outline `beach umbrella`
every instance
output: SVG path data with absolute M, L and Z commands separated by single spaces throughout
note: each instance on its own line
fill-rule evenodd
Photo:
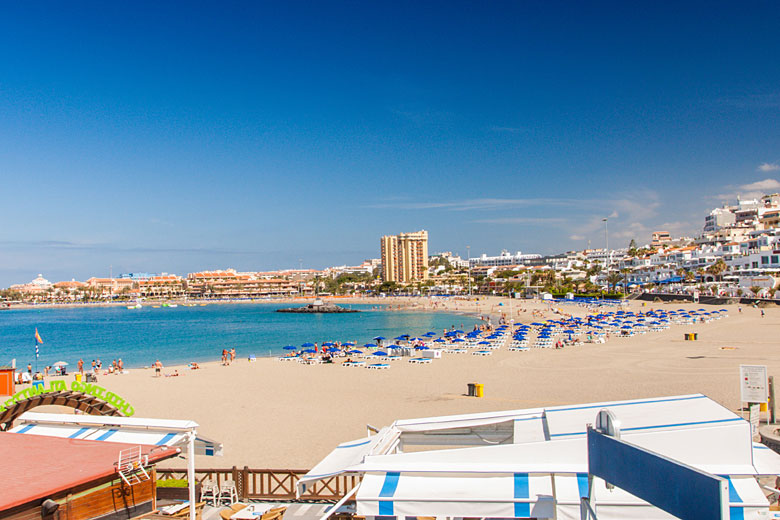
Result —
M 393 339 L 401 341 L 406 341 L 409 335 L 405 336 L 401 335 L 403 336 L 399 336 Z
M 376 351 L 378 352 L 374 352 L 373 355 L 378 356 L 386 356 L 388 355 L 387 352 L 381 351 Z
M 439 338 L 433 341 L 437 343 L 442 343 L 447 342 L 443 339 Z
M 457 338 L 452 341 L 454 342 L 464 342 L 465 340 L 461 338 Z
M 294 350 L 298 349 L 294 346 L 290 345 L 283 347 L 283 349 L 288 350 Z
M 429 350 L 429 347 L 422 345 L 420 346 L 415 347 L 416 350 Z
M 374 341 L 379 341 L 384 340 L 387 338 L 380 336 L 378 336 L 373 338 Z
M 363 354 L 363 351 L 355 349 L 353 349 L 346 352 L 349 354 Z
M 426 338 L 418 337 L 414 338 L 412 338 L 408 341 L 425 341 Z
M 375 347 L 375 345 L 370 343 L 367 343 L 362 346 L 366 348 L 371 348 Z
M 435 336 L 438 334 L 435 332 L 429 332 L 423 335 L 427 336 Z
M 59 361 L 55 363 L 51 366 L 67 366 L 70 365 L 66 362 L 63 361 Z
M 301 345 L 303 348 L 314 347 L 314 344 L 309 342 L 308 342 Z
M 324 347 L 329 347 L 334 345 L 334 343 L 332 342 L 326 342 L 321 345 Z
M 462 334 L 465 332 L 461 330 L 455 330 L 457 331 L 453 331 L 457 334 Z
M 351 342 L 345 342 L 341 344 L 344 346 L 355 346 L 355 343 Z
M 305 353 L 315 353 L 317 352 L 313 349 L 309 348 L 302 351 Z
M 482 345 L 490 345 L 490 342 L 488 341 L 481 341 L 477 344 Z

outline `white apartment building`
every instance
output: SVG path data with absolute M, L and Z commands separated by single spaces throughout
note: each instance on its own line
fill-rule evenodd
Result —
M 469 260 L 471 266 L 503 266 L 523 264 L 530 260 L 533 260 L 543 258 L 538 254 L 524 254 L 519 251 L 514 254 L 509 253 L 507 250 L 503 250 L 499 256 L 487 256 L 487 254 L 483 254 L 479 257 L 473 258 Z

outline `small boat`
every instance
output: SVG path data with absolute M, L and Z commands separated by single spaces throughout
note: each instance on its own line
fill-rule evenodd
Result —
M 208 304 L 205 303 L 201 303 L 200 306 L 205 306 Z
M 178 306 L 179 305 L 175 303 L 171 303 L 167 305 L 170 308 L 177 308 Z
M 141 309 L 142 307 L 143 306 L 139 303 L 138 303 L 134 305 L 127 306 L 128 309 Z
M 160 305 L 154 305 L 151 307 L 156 308 L 160 308 Z

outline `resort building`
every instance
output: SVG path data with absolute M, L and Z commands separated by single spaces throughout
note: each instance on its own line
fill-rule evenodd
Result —
M 288 296 L 299 293 L 301 289 L 300 283 L 285 279 L 260 277 L 253 273 L 238 273 L 232 269 L 221 271 L 207 271 L 188 274 L 187 282 L 187 295 L 196 298 L 258 298 L 274 296 Z
M 525 264 L 531 260 L 542 259 L 541 255 L 535 254 L 524 254 L 519 251 L 514 254 L 509 253 L 507 250 L 503 250 L 499 256 L 488 256 L 484 253 L 479 257 L 469 259 L 470 267 L 479 266 L 505 266 L 521 264 Z
M 147 298 L 164 299 L 170 299 L 184 297 L 185 291 L 183 280 L 180 276 L 172 275 L 162 275 L 158 276 L 152 276 L 148 278 L 137 281 L 140 296 Z
M 652 233 L 651 242 L 651 246 L 655 248 L 663 245 L 672 241 L 671 234 L 667 231 L 656 231 Z
M 91 277 L 86 282 L 87 286 L 92 289 L 98 291 L 100 295 L 109 297 L 123 292 L 128 293 L 134 289 L 135 282 L 131 279 L 109 278 L 103 278 Z
M 18 284 L 10 286 L 11 290 L 33 295 L 36 294 L 42 294 L 52 288 L 52 284 L 47 279 L 43 278 L 42 274 L 38 274 L 38 276 L 30 282 L 25 284 Z
M 424 281 L 428 279 L 428 234 L 426 230 L 390 236 L 383 236 L 380 242 L 381 248 L 382 278 L 383 282 L 391 282 L 406 283 L 418 281 Z

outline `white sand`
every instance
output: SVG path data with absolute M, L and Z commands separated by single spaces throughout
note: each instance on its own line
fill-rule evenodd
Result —
M 163 417 L 195 420 L 201 425 L 200 434 L 224 442 L 224 458 L 198 457 L 197 467 L 310 468 L 339 443 L 365 436 L 367 423 L 379 427 L 390 423 L 393 419 L 680 394 L 702 392 L 734 411 L 739 407 L 738 366 L 742 364 L 768 364 L 770 374 L 780 373 L 780 308 L 768 308 L 762 320 L 759 310 L 744 305 L 740 315 L 736 306 L 728 306 L 730 317 L 707 324 L 673 325 L 667 331 L 628 338 L 613 337 L 605 344 L 590 344 L 562 349 L 533 349 L 528 352 L 495 351 L 492 356 L 482 357 L 465 354 L 450 354 L 427 365 L 415 365 L 403 360 L 392 363 L 389 370 L 378 371 L 343 367 L 338 364 L 309 366 L 263 358 L 252 364 L 243 357 L 227 368 L 216 362 L 201 365 L 202 370 L 191 371 L 178 366 L 180 377 L 155 378 L 152 370 L 135 370 L 126 375 L 101 376 L 99 384 L 124 397 L 135 407 L 137 417 Z M 646 304 L 631 302 L 631 310 L 699 308 L 698 304 Z M 483 399 L 464 396 L 468 382 L 484 382 L 486 395 Z M 537 321 L 530 310 L 547 306 L 522 302 L 521 323 Z M 498 299 L 482 302 L 478 313 L 510 309 L 496 306 Z M 452 301 L 449 309 L 477 311 L 476 304 Z M 571 305 L 559 308 L 582 317 L 587 310 Z M 698 342 L 683 341 L 685 332 L 698 332 Z

